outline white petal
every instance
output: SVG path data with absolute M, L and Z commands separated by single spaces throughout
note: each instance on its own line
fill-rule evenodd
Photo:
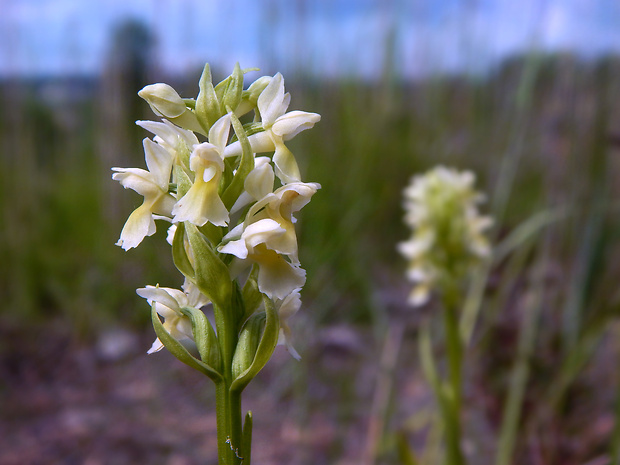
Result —
M 138 246 L 146 236 L 154 235 L 156 228 L 155 223 L 148 205 L 143 204 L 130 215 L 123 228 L 117 245 L 121 246 L 125 251 Z
M 174 237 L 176 233 L 177 226 L 175 223 L 168 228 L 167 238 L 166 239 L 169 244 L 172 245 Z
M 222 240 L 225 241 L 236 239 L 240 238 L 242 235 L 244 227 L 244 223 L 241 223 L 236 226 L 225 235 Z
M 259 261 L 258 284 L 259 290 L 271 298 L 283 299 L 294 290 L 302 287 L 305 283 L 305 278 L 306 272 L 301 268 L 295 267 L 285 260 L 279 255 L 272 251 L 274 255 L 267 261 Z
M 287 184 L 293 182 L 299 182 L 301 178 L 300 172 L 296 160 L 294 156 L 282 141 L 277 141 L 273 159 L 276 174 L 283 184 Z
M 195 182 L 186 194 L 177 202 L 172 211 L 175 215 L 173 222 L 189 221 L 198 226 L 202 226 L 208 222 L 218 226 L 225 226 L 229 220 L 229 216 L 228 211 L 222 201 L 217 192 L 217 187 L 215 179 L 208 183 L 200 182 Z
M 147 354 L 151 354 L 159 351 L 163 349 L 164 346 L 159 339 L 158 337 L 153 343 L 151 347 L 147 352 Z
M 156 182 L 151 173 L 145 170 L 137 168 L 111 168 L 117 172 L 113 174 L 112 179 L 118 181 L 125 188 L 131 189 L 143 196 L 155 196 L 161 192 L 161 188 Z
M 283 137 L 283 140 L 289 140 L 304 130 L 312 128 L 321 118 L 319 114 L 300 111 L 292 111 L 278 118 L 272 127 L 272 131 L 277 135 Z
M 248 249 L 246 245 L 245 240 L 240 239 L 238 240 L 231 241 L 222 246 L 218 247 L 218 251 L 221 253 L 230 254 L 242 259 L 246 259 L 248 255 Z
M 189 306 L 200 309 L 206 305 L 210 302 L 208 298 L 202 294 L 197 286 L 186 278 L 183 285 L 183 292 L 187 295 L 188 301 Z
M 298 361 L 301 360 L 301 356 L 299 354 L 292 345 L 290 341 L 291 337 L 291 332 L 289 327 L 285 326 L 280 328 L 279 336 L 277 344 L 280 345 L 285 345 L 286 349 L 290 353 L 292 357 Z
M 143 142 L 145 154 L 146 164 L 156 183 L 163 189 L 167 191 L 170 178 L 173 161 L 171 154 L 163 147 L 155 143 L 146 137 Z
M 291 98 L 285 99 L 284 90 L 284 81 L 282 75 L 278 72 L 259 96 L 257 102 L 258 109 L 260 113 L 263 127 L 269 127 L 275 122 L 278 117 L 284 114 L 288 106 L 288 100 Z
M 275 150 L 275 145 L 268 131 L 262 131 L 248 136 L 248 140 L 254 153 L 258 153 L 271 152 Z M 225 159 L 226 158 L 234 156 L 238 156 L 242 154 L 241 142 L 237 141 L 225 147 L 223 154 Z
M 199 142 L 193 132 L 179 127 L 173 124 L 164 118 L 162 122 L 148 121 L 136 121 L 136 124 L 152 133 L 156 135 L 155 141 L 158 137 L 167 145 L 173 149 L 177 149 L 180 142 L 187 146 L 189 150 Z
M 231 208 L 230 213 L 231 215 L 237 212 L 255 200 L 253 196 L 248 193 L 247 191 L 243 191 L 237 199 Z
M 271 238 L 280 236 L 287 231 L 281 227 L 279 223 L 271 219 L 262 219 L 246 227 L 241 237 L 246 241 L 248 248 L 253 248 L 262 243 L 268 243 Z
M 278 312 L 280 319 L 286 321 L 297 312 L 300 308 L 302 303 L 301 301 L 299 289 L 296 289 L 283 300 L 279 305 Z
M 255 167 L 246 177 L 244 185 L 246 191 L 257 201 L 273 191 L 273 186 L 275 178 L 273 169 L 270 164 L 261 162 L 260 165 Z M 269 162 L 269 159 L 265 157 L 258 157 L 258 159 L 265 159 Z
M 217 147 L 218 151 L 222 152 L 226 146 L 228 139 L 230 129 L 231 119 L 231 114 L 226 114 L 220 118 L 214 123 L 209 132 L 209 142 Z
M 180 306 L 179 300 L 181 300 L 181 304 L 186 304 L 187 299 L 183 292 L 175 289 L 155 286 L 150 286 L 150 285 L 143 288 L 136 289 L 136 293 L 140 296 L 146 299 L 149 303 L 156 302 L 160 303 L 173 310 L 178 310 Z

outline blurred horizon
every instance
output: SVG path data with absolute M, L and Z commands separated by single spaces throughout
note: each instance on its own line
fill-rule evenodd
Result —
M 260 67 L 266 73 L 276 70 L 290 74 L 296 72 L 319 78 L 339 78 L 349 76 L 370 80 L 382 79 L 387 68 L 394 75 L 409 79 L 440 73 L 486 74 L 508 57 L 533 51 L 544 53 L 572 53 L 583 59 L 597 59 L 604 55 L 620 53 L 620 3 L 612 0 L 550 0 L 543 2 L 528 0 L 517 4 L 500 0 L 469 2 L 454 0 L 439 2 L 393 0 L 387 3 L 377 0 L 295 1 L 267 0 L 259 1 L 140 0 L 129 2 L 95 0 L 91 2 L 35 0 L 0 0 L 0 78 L 21 78 L 101 75 L 113 50 L 112 38 L 116 29 L 126 22 L 140 23 L 152 36 L 152 62 L 164 75 L 177 76 L 193 72 L 209 61 L 215 68 L 230 69 L 238 60 L 242 67 Z

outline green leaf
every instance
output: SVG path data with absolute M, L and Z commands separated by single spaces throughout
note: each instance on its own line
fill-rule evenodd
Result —
M 213 123 L 223 115 L 215 90 L 212 83 L 212 78 L 209 65 L 207 62 L 200 78 L 199 85 L 199 94 L 196 100 L 196 106 L 195 113 L 200 124 L 206 132 L 208 132 Z
M 153 326 L 157 336 L 159 339 L 169 352 L 182 362 L 204 374 L 216 382 L 222 379 L 220 374 L 204 363 L 191 355 L 183 345 L 169 334 L 160 320 L 155 308 L 155 303 L 153 303 L 151 313 Z
M 178 270 L 182 273 L 189 279 L 193 281 L 195 278 L 195 273 L 188 256 L 185 247 L 185 227 L 183 222 L 177 224 L 177 226 L 173 240 L 172 249 L 173 261 Z
M 229 211 L 243 191 L 246 177 L 251 172 L 254 167 L 254 156 L 248 138 L 242 125 L 236 116 L 232 113 L 231 118 L 233 128 L 241 144 L 242 150 L 241 160 L 233 179 L 221 197 L 222 200 Z
M 270 359 L 277 344 L 280 326 L 278 314 L 271 299 L 265 296 L 263 299 L 265 306 L 265 324 L 260 341 L 251 365 L 237 377 L 232 383 L 230 388 L 231 392 L 241 392 L 247 385 L 260 371 Z
M 194 339 L 203 362 L 217 372 L 221 374 L 222 368 L 222 359 L 218 341 L 214 330 L 210 322 L 206 316 L 201 310 L 191 307 L 185 307 L 180 309 L 183 314 L 190 318 L 192 325 L 192 331 L 194 335 Z
M 403 465 L 418 465 L 418 461 L 417 461 L 413 452 L 407 441 L 407 439 L 404 433 L 400 432 L 396 437 L 396 445 L 400 462 Z
M 252 412 L 248 410 L 245 420 L 242 433 L 242 446 L 241 450 L 243 455 L 243 465 L 250 465 L 251 461 L 251 453 L 252 437 L 253 421 Z
M 205 236 L 200 232 L 196 226 L 186 221 L 185 226 L 193 255 L 194 261 L 194 269 L 195 275 L 193 280 L 203 294 L 209 298 L 216 306 L 223 308 L 227 308 L 230 302 L 232 288 L 230 275 L 227 267 L 218 256 Z

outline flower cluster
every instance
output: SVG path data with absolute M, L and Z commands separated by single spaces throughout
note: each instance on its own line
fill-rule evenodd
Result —
M 137 291 L 165 321 L 163 328 L 174 340 L 194 339 L 192 312 L 211 302 L 214 306 L 229 307 L 239 293 L 245 299 L 239 320 L 241 324 L 263 307 L 262 296 L 266 296 L 279 314 L 280 339 L 296 355 L 289 342 L 287 320 L 300 307 L 299 292 L 305 282 L 305 271 L 299 263 L 294 214 L 307 204 L 320 187 L 317 183 L 302 182 L 298 164 L 285 142 L 320 121 L 320 114 L 288 110 L 290 96 L 285 90 L 282 74 L 261 77 L 243 90 L 244 74 L 251 70 L 241 70 L 238 65 L 230 76 L 214 87 L 208 64 L 200 80 L 200 91 L 196 99 L 183 98 L 171 87 L 165 84 L 150 85 L 138 92 L 162 121 L 137 121 L 138 125 L 155 135 L 143 141 L 147 169 L 133 168 L 113 168 L 113 179 L 144 197 L 143 203 L 130 215 L 123 228 L 117 245 L 128 251 L 156 232 L 155 220 L 162 220 L 170 224 L 168 239 L 172 247 L 175 264 L 186 277 L 183 290 L 149 286 Z M 149 353 L 164 347 L 158 338 Z
M 490 246 L 483 232 L 493 223 L 490 218 L 479 214 L 477 207 L 484 199 L 483 195 L 474 190 L 475 176 L 470 171 L 459 172 L 455 170 L 439 166 L 423 175 L 413 177 L 404 192 L 405 223 L 413 229 L 411 239 L 398 245 L 398 249 L 409 261 L 407 276 L 415 284 L 409 298 L 409 303 L 414 306 L 422 305 L 427 301 L 433 288 L 447 280 L 454 280 L 463 277 L 472 267 L 490 255 Z

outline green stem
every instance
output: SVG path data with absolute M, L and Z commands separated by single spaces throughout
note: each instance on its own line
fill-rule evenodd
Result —
M 465 463 L 464 457 L 461 448 L 461 422 L 460 418 L 462 403 L 462 357 L 463 345 L 460 335 L 457 309 L 458 293 L 451 289 L 445 294 L 444 305 L 444 318 L 448 373 L 446 385 L 443 391 L 444 399 L 442 412 L 444 417 L 447 450 L 446 465 L 461 465 Z
M 216 410 L 217 434 L 219 465 L 239 465 L 243 456 L 241 423 L 242 419 L 241 412 L 241 395 L 230 392 L 230 384 L 224 381 L 216 383 Z
M 242 430 L 241 397 L 241 392 L 231 392 L 232 376 L 232 361 L 238 338 L 238 332 L 233 320 L 233 309 L 224 309 L 214 305 L 214 315 L 223 364 L 223 379 L 216 384 L 216 413 L 219 465 L 237 465 L 241 463 Z

